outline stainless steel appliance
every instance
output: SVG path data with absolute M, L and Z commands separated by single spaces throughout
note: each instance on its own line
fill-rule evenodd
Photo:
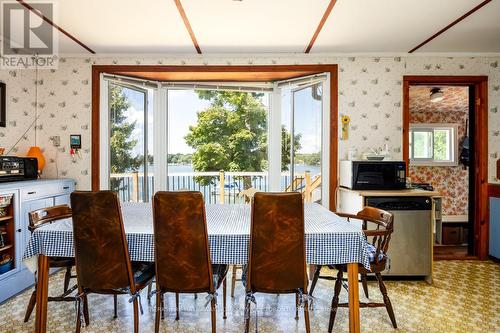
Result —
M 432 200 L 428 197 L 366 197 L 366 205 L 390 211 L 394 214 L 394 231 L 391 237 L 388 254 L 390 261 L 390 269 L 382 274 L 389 276 L 410 276 L 425 277 L 428 281 L 431 279 L 432 267 L 432 240 L 433 234 L 432 217 L 431 213 L 432 209 Z
M 340 161 L 340 167 L 339 171 L 340 179 L 340 186 L 356 190 L 383 190 L 404 189 L 406 186 L 406 163 L 403 161 Z
M 38 173 L 37 171 L 38 167 L 36 158 L 21 157 L 11 156 L 0 156 L 0 182 L 15 181 L 27 180 L 32 179 L 37 179 Z

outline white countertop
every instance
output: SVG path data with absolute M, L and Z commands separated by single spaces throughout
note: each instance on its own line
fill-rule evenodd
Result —
M 359 195 L 365 197 L 375 197 L 396 196 L 400 196 L 413 197 L 417 196 L 422 197 L 439 197 L 442 195 L 437 191 L 427 191 L 420 189 L 412 189 L 390 190 L 354 190 L 346 188 L 340 187 L 339 190 L 357 193 Z
M 27 187 L 31 186 L 48 184 L 61 182 L 62 181 L 73 181 L 74 183 L 74 180 L 70 178 L 63 178 L 51 179 L 48 178 L 44 179 L 30 180 L 20 181 L 4 182 L 0 183 L 0 190 L 15 189 L 17 189 L 23 187 Z

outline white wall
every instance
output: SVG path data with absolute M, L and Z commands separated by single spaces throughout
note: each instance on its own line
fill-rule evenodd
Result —
M 308 64 L 327 63 L 339 65 L 339 114 L 348 114 L 351 118 L 350 139 L 340 142 L 340 158 L 344 157 L 349 147 L 357 147 L 360 153 L 369 147 L 381 147 L 387 142 L 395 158 L 402 158 L 402 75 L 489 75 L 489 183 L 500 183 L 495 176 L 495 162 L 500 156 L 500 57 L 424 57 L 360 56 L 352 57 L 297 55 L 258 55 L 249 57 L 221 56 L 151 57 L 147 58 L 135 57 L 78 57 L 61 59 L 58 69 L 53 71 L 45 70 L 39 72 L 39 120 L 38 143 L 44 149 L 47 165 L 44 171 L 44 177 L 56 177 L 56 160 L 60 176 L 76 178 L 78 189 L 89 189 L 91 182 L 91 64 L 158 64 L 171 65 Z M 9 147 L 18 139 L 34 118 L 34 70 L 18 70 L 14 71 L 0 71 L 0 79 L 7 83 L 8 96 L 7 111 L 8 127 L 0 129 L 0 146 Z M 82 160 L 72 161 L 69 154 L 69 134 L 82 134 Z M 23 155 L 34 141 L 33 129 L 18 146 L 17 153 Z M 48 138 L 53 135 L 61 136 L 62 144 L 57 155 Z

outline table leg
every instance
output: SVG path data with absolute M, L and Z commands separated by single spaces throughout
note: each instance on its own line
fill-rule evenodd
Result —
M 38 255 L 38 266 L 37 275 L 38 279 L 37 283 L 36 306 L 35 331 L 37 333 L 46 333 L 47 315 L 48 284 L 49 272 L 48 257 L 44 255 Z
M 308 266 L 308 277 L 311 282 L 313 278 L 316 270 L 316 267 L 318 266 L 311 264 L 309 265 Z
M 360 333 L 360 321 L 359 304 L 358 267 L 358 263 L 350 263 L 347 265 L 348 273 L 348 277 L 349 295 L 348 299 L 349 303 L 349 333 Z

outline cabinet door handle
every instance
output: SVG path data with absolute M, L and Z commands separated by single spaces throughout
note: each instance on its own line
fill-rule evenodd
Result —
M 65 190 L 69 189 L 69 186 L 64 186 L 63 189 Z
M 36 194 L 36 191 L 30 191 L 32 192 L 28 192 L 28 195 Z
M 22 231 L 22 229 L 18 229 L 15 231 L 20 232 Z

